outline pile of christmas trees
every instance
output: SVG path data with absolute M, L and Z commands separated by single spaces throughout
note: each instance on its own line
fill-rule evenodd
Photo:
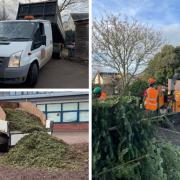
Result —
M 156 138 L 156 134 L 157 124 L 145 118 L 144 112 L 139 106 L 137 99 L 134 97 L 121 97 L 119 98 L 109 99 L 105 101 L 101 101 L 95 100 L 93 103 L 93 126 L 92 130 L 93 142 L 93 155 L 92 159 L 93 167 L 93 175 L 94 179 L 120 179 L 145 180 L 143 179 L 152 180 L 156 179 L 159 180 L 176 180 L 180 179 L 180 148 L 166 142 L 162 139 Z

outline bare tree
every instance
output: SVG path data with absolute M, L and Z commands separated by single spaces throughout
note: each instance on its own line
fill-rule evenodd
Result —
M 163 42 L 160 32 L 155 31 L 147 25 L 142 24 L 133 18 L 129 20 L 126 16 L 122 21 L 119 16 L 111 15 L 106 15 L 105 18 L 101 18 L 100 20 L 96 20 L 93 24 L 93 59 L 95 64 L 103 65 L 104 67 L 108 67 L 117 72 L 120 76 L 121 81 L 119 81 L 121 88 L 122 93 L 124 92 L 135 76 L 149 61 L 158 50 L 162 46 Z
M 60 3 L 59 9 L 60 11 L 61 12 L 73 5 L 81 3 L 87 3 L 88 5 L 88 0 L 62 0 Z

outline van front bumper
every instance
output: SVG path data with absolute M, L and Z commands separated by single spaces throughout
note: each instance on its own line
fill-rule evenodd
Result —
M 27 75 L 29 70 L 29 65 L 25 65 L 27 66 L 23 66 L 18 68 L 16 68 L 0 67 L 0 83 L 7 84 L 20 84 L 25 82 L 26 80 Z

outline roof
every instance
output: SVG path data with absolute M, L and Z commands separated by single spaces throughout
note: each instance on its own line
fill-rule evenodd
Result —
M 97 72 L 94 76 L 93 80 L 94 79 L 95 79 L 98 74 L 103 78 L 106 77 L 111 77 L 111 78 L 115 76 L 118 76 L 119 74 L 120 73 L 112 72 Z
M 111 72 L 100 72 L 98 73 L 102 76 L 108 76 L 109 75 L 110 76 L 115 75 L 119 75 L 119 73 Z
M 70 14 L 73 20 L 76 21 L 88 20 L 89 18 L 89 14 L 87 13 L 72 13 Z
M 44 98 L 60 97 L 64 97 L 79 96 L 88 96 L 88 92 L 52 92 L 54 93 L 50 92 L 49 93 L 43 94 L 44 93 L 40 94 L 30 94 L 26 95 L 28 94 L 24 95 L 12 95 L 0 96 L 0 100 L 6 100 L 21 99 L 29 99 Z

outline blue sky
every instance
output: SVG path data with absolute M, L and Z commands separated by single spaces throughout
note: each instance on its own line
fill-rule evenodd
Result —
M 180 0 L 93 0 L 93 17 L 99 18 L 99 17 L 108 12 L 125 15 L 132 17 L 134 17 L 138 20 L 143 23 L 147 23 L 156 29 L 162 31 L 163 34 L 168 43 L 172 44 L 176 46 L 180 45 Z

